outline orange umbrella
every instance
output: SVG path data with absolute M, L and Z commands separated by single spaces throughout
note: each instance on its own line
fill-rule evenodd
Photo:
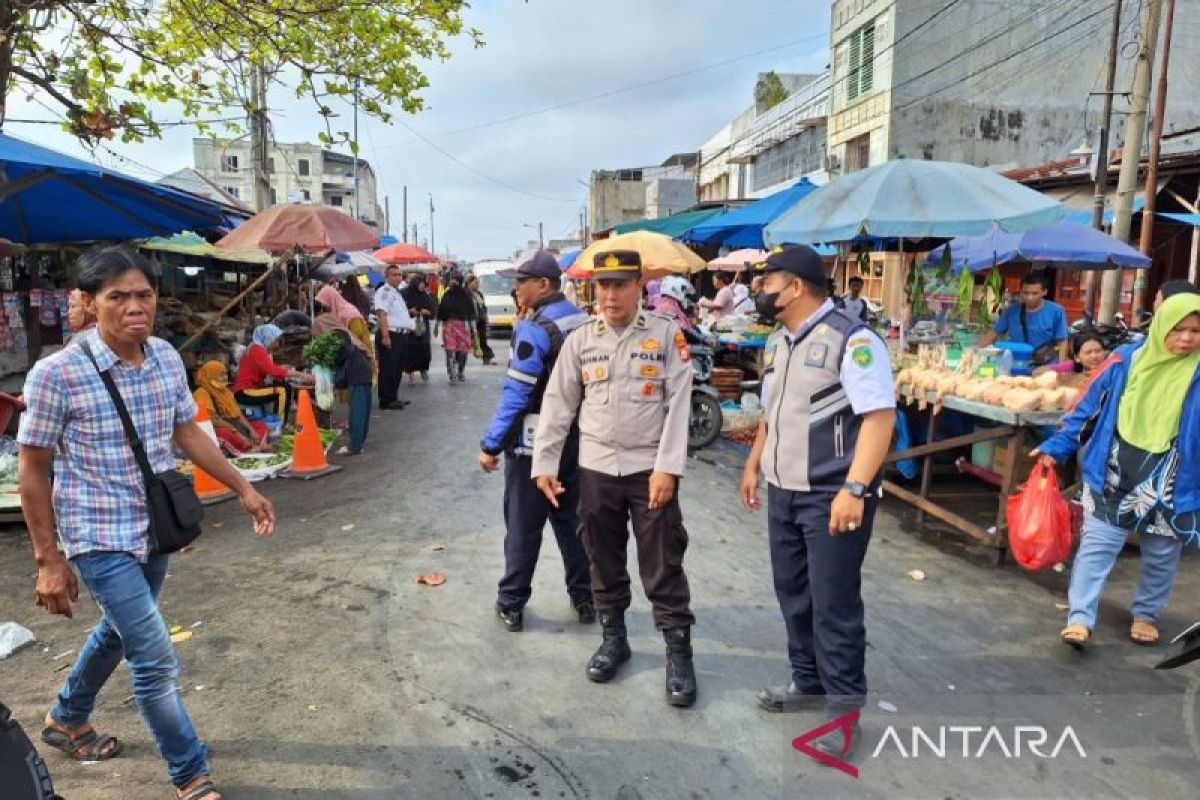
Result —
M 296 204 L 284 204 L 259 212 L 216 243 L 217 247 L 233 249 L 257 249 L 280 254 L 296 246 L 311 253 L 341 252 L 372 249 L 378 242 L 378 232 L 332 206 Z
M 400 242 L 384 247 L 374 252 L 373 257 L 389 265 L 405 265 L 435 263 L 439 261 L 438 257 L 424 248 L 414 244 Z

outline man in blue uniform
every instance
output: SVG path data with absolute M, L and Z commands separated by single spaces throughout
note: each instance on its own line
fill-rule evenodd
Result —
M 516 632 L 523 629 L 523 609 L 528 600 L 545 524 L 549 518 L 563 558 L 568 595 L 582 625 L 595 622 L 588 559 L 578 532 L 578 435 L 570 435 L 563 459 L 562 481 L 567 490 L 557 508 L 552 506 L 532 480 L 531 473 L 534 434 L 547 382 L 566 335 L 590 319 L 560 292 L 561 271 L 553 255 L 540 250 L 527 261 L 499 274 L 515 279 L 519 307 L 531 309 L 533 314 L 515 327 L 510 360 L 501 398 L 482 440 L 479 464 L 488 473 L 499 468 L 499 454 L 505 454 L 504 516 L 507 529 L 504 546 L 507 569 L 499 584 L 496 615 L 509 631 Z
M 1045 279 L 1041 274 L 1035 273 L 1024 277 L 1021 287 L 1021 302 L 1010 305 L 1001 314 L 994 327 L 980 342 L 980 347 L 987 347 L 1001 338 L 1030 345 L 1034 350 L 1033 362 L 1038 365 L 1068 359 L 1067 350 L 1068 331 L 1066 312 L 1061 305 L 1045 299 L 1047 294 Z
M 888 353 L 882 340 L 859 320 L 837 309 L 829 294 L 820 257 L 809 247 L 799 246 L 776 253 L 767 260 L 764 290 L 756 302 L 760 315 L 783 324 L 767 343 L 761 402 L 765 411 L 743 474 L 739 494 L 748 509 L 759 508 L 758 483 L 760 470 L 768 482 L 768 529 L 774 584 L 786 627 L 791 670 L 791 683 L 760 690 L 758 704 L 767 711 L 784 712 L 824 709 L 831 719 L 854 713 L 853 722 L 842 728 L 846 741 L 836 740 L 837 729 L 814 743 L 815 748 L 842 757 L 860 739 L 856 712 L 862 707 L 867 689 L 864 669 L 866 642 L 860 573 L 880 496 L 880 475 L 894 426 L 894 398 Z

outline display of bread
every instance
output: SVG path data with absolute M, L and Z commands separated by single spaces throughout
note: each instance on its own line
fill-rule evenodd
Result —
M 1021 376 L 1001 376 L 990 378 L 974 376 L 977 365 L 976 351 L 966 350 L 956 369 L 946 367 L 946 347 L 942 345 L 924 345 L 919 348 L 917 365 L 901 369 L 896 375 L 895 388 L 902 402 L 916 403 L 919 410 L 925 410 L 932 398 L 935 413 L 940 409 L 943 399 L 952 396 L 1005 408 L 1016 413 L 1027 413 L 1039 411 L 1061 411 L 1069 409 L 1079 396 L 1080 388 L 1065 383 L 1077 384 L 1072 376 L 1061 376 L 1065 379 L 1060 386 L 1060 375 L 1055 372 L 1045 372 L 1035 377 Z

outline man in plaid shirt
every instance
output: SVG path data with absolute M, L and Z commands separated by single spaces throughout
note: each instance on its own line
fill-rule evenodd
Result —
M 36 602 L 53 614 L 71 615 L 71 602 L 79 597 L 75 569 L 104 614 L 84 645 L 45 722 L 42 740 L 81 761 L 104 760 L 118 755 L 122 744 L 112 736 L 98 736 L 89 722 L 97 694 L 123 657 L 127 660 L 139 709 L 166 763 L 178 797 L 187 800 L 219 800 L 210 778 L 205 746 L 196 733 L 177 693 L 178 661 L 156 602 L 167 570 L 168 556 L 148 554 L 148 515 L 144 483 L 115 406 L 96 369 L 110 371 L 156 473 L 173 467 L 172 441 L 200 467 L 236 491 L 259 536 L 270 536 L 275 526 L 275 509 L 226 461 L 210 438 L 193 422 L 196 412 L 181 359 L 169 344 L 151 336 L 156 305 L 153 267 L 135 252 L 121 247 L 108 247 L 87 253 L 79 260 L 79 286 L 88 309 L 98 317 L 97 329 L 80 334 L 68 347 L 35 365 L 27 377 L 24 399 L 27 405 L 18 435 L 21 502 L 37 562 Z M 96 360 L 95 366 L 78 342 L 87 340 Z

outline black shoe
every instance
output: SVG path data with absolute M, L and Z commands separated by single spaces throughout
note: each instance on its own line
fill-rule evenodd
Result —
M 846 733 L 844 729 L 840 728 L 835 729 L 813 743 L 812 747 L 825 754 L 841 760 L 847 760 L 853 757 L 857 748 L 858 744 L 862 737 L 861 725 L 855 721 L 849 733 L 849 742 L 845 741 Z
M 393 401 L 393 402 L 382 404 L 378 407 L 382 410 L 401 410 L 409 403 L 402 401 Z
M 523 631 L 523 611 L 519 609 L 513 610 L 506 610 L 498 605 L 495 608 L 495 612 L 498 619 L 505 627 L 507 631 L 513 633 Z
M 667 645 L 666 680 L 666 697 L 669 704 L 676 707 L 689 707 L 694 704 L 697 694 L 697 685 L 692 658 L 692 650 L 690 642 L 690 627 L 680 627 L 662 631 Z
M 579 624 L 590 625 L 596 623 L 596 615 L 592 599 L 589 598 L 574 604 L 574 608 L 577 613 Z
M 602 683 L 610 681 L 617 673 L 620 666 L 631 658 L 631 651 L 628 644 L 623 609 L 600 611 L 599 618 L 603 628 L 603 642 L 587 663 L 587 676 L 592 682 Z
M 825 706 L 825 697 L 821 695 L 802 693 L 793 681 L 785 686 L 766 687 L 759 690 L 756 696 L 759 706 L 765 710 L 778 713 L 789 713 L 822 710 Z

